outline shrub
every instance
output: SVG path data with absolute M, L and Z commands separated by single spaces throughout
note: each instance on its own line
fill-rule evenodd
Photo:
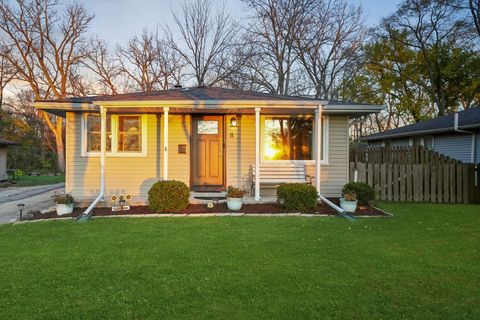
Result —
M 65 194 L 54 194 L 52 197 L 55 203 L 58 204 L 64 204 L 69 205 L 74 204 L 74 198 L 71 194 L 67 193 Z
M 374 190 L 371 186 L 363 182 L 351 182 L 346 184 L 345 184 L 342 190 L 343 195 L 344 194 L 349 193 L 349 194 L 353 193 L 355 194 L 359 204 L 362 205 L 371 205 L 374 199 L 375 199 Z
M 227 192 L 226 197 L 229 198 L 243 198 L 243 196 L 248 192 L 242 189 L 231 186 L 230 185 L 227 189 Z
M 179 181 L 172 180 L 168 181 L 159 181 L 152 185 L 152 186 L 148 192 L 148 198 L 149 208 L 155 212 L 178 212 L 186 208 L 189 203 L 189 197 L 190 193 L 188 188 L 186 184 Z
M 290 211 L 299 212 L 306 212 L 311 209 L 315 208 L 317 204 L 317 192 L 316 188 L 310 185 L 305 184 L 291 183 L 287 183 L 281 184 L 277 187 L 277 202 L 283 206 Z

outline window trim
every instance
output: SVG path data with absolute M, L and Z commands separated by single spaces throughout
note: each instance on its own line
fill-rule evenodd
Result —
M 309 165 L 315 165 L 315 159 L 309 160 L 265 160 L 264 155 L 265 133 L 265 120 L 267 117 L 288 118 L 297 118 L 312 119 L 313 123 L 312 152 L 312 158 L 316 153 L 316 133 L 315 135 L 317 125 L 314 120 L 315 120 L 314 116 L 307 115 L 303 116 L 279 114 L 265 114 L 261 115 L 260 128 L 261 133 L 260 146 L 260 163 L 270 164 L 279 163 L 291 163 Z M 323 158 L 320 162 L 321 165 L 329 165 L 329 115 L 322 115 L 322 117 L 324 124 L 322 127 L 322 138 L 325 142 L 322 147 L 323 147 Z
M 147 115 L 143 114 L 110 114 L 111 118 L 111 131 L 112 137 L 111 146 L 112 144 L 111 151 L 106 151 L 106 156 L 111 157 L 145 157 L 147 154 Z M 141 125 L 141 137 L 142 135 L 141 144 L 141 151 L 118 151 L 118 136 L 119 116 L 136 116 L 140 117 Z M 96 114 L 89 112 L 83 112 L 81 119 L 81 156 L 84 157 L 98 157 L 102 154 L 96 151 L 92 152 L 87 151 L 87 118 L 89 114 Z

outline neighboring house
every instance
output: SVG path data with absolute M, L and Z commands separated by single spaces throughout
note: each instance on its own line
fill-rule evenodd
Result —
M 7 146 L 12 145 L 18 145 L 16 144 L 18 143 L 7 140 L 0 138 L 0 181 L 6 180 L 8 178 L 7 171 Z
M 445 155 L 456 159 L 466 163 L 480 163 L 480 107 L 476 107 L 456 113 L 453 113 L 443 116 L 375 134 L 360 138 L 363 141 L 367 141 L 370 146 L 401 146 L 420 145 Z
M 321 171 L 322 180 L 312 180 L 324 196 L 339 196 L 343 185 L 348 181 L 349 118 L 380 111 L 384 106 L 358 104 L 298 97 L 275 95 L 237 90 L 208 87 L 180 88 L 162 91 L 67 99 L 60 101 L 38 101 L 34 103 L 37 108 L 66 118 L 66 191 L 71 193 L 79 200 L 93 200 L 102 193 L 101 172 L 103 158 L 105 174 L 104 191 L 107 200 L 111 195 L 130 194 L 138 202 L 145 202 L 148 190 L 154 182 L 164 179 L 184 181 L 192 191 L 223 191 L 230 185 L 249 189 L 252 184 L 261 186 L 261 178 L 252 178 L 252 168 L 259 168 L 264 163 L 277 164 L 294 163 L 305 167 L 307 174 L 314 176 Z M 101 151 L 102 114 L 105 120 L 105 157 Z M 264 190 L 255 187 L 255 200 L 259 201 Z M 316 140 L 321 141 L 318 149 Z

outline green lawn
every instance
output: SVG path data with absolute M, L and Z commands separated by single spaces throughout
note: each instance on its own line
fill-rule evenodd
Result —
M 354 223 L 341 218 L 309 218 L 289 217 L 267 218 L 246 217 L 186 218 L 113 218 L 95 219 L 85 224 L 63 221 L 0 226 L 0 319 L 44 319 L 133 319 L 210 319 L 214 318 L 237 319 L 480 319 L 480 206 L 462 205 L 398 204 L 386 203 L 381 207 L 394 213 L 394 218 L 366 218 Z
M 58 176 L 46 176 L 48 175 L 35 176 L 21 175 L 18 180 L 14 180 L 17 186 L 23 186 L 21 187 L 30 186 L 53 184 L 66 181 L 65 180 L 65 176 L 64 175 Z

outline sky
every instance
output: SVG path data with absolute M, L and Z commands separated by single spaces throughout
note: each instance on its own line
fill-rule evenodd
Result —
M 153 31 L 160 25 L 172 23 L 171 12 L 180 8 L 184 0 L 76 0 L 84 4 L 95 16 L 90 28 L 90 33 L 97 35 L 104 39 L 108 40 L 110 44 L 124 44 L 130 38 L 135 35 L 139 34 L 146 28 Z M 400 0 L 346 0 L 353 4 L 360 4 L 364 10 L 365 21 L 370 26 L 374 26 L 379 22 L 381 18 L 395 11 L 396 7 Z M 227 8 L 233 17 L 238 18 L 242 17 L 247 8 L 241 0 L 225 0 Z M 223 0 L 212 0 L 212 3 L 219 5 L 223 3 Z

